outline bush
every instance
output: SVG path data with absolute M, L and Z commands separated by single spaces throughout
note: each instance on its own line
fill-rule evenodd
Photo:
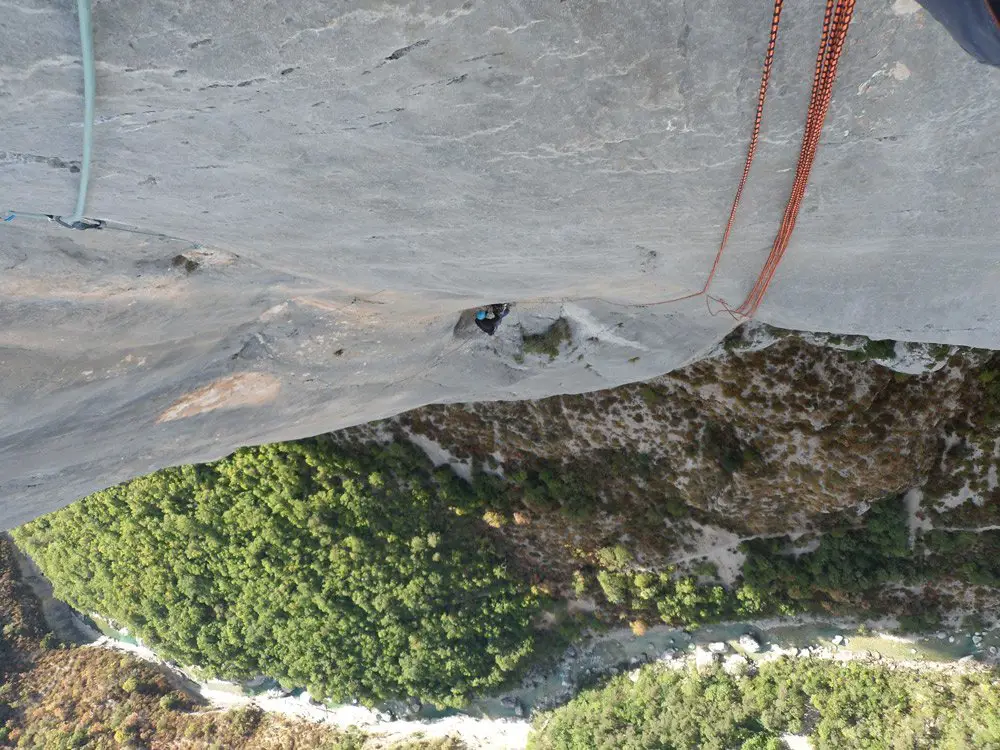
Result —
M 547 355 L 551 361 L 558 357 L 562 343 L 571 341 L 572 335 L 568 322 L 565 318 L 561 317 L 540 334 L 523 335 L 523 352 L 542 355 Z
M 619 544 L 612 547 L 605 547 L 598 550 L 596 554 L 598 564 L 605 569 L 615 571 L 621 571 L 626 569 L 633 561 L 632 555 L 624 545 Z
M 895 341 L 891 340 L 863 340 L 866 342 L 858 349 L 844 351 L 844 357 L 850 361 L 859 362 L 864 362 L 874 360 L 889 360 L 895 358 Z
M 483 520 L 489 527 L 500 529 L 508 523 L 505 515 L 497 511 L 490 510 L 483 514 Z
M 868 360 L 876 359 L 889 360 L 895 358 L 896 354 L 896 348 L 895 341 L 891 340 L 868 340 L 864 347 L 864 352 Z
M 181 708 L 183 706 L 184 702 L 181 696 L 176 692 L 172 692 L 160 697 L 159 704 L 160 708 L 171 711 Z
M 705 426 L 700 447 L 705 456 L 716 461 L 721 469 L 727 474 L 732 474 L 742 469 L 748 452 L 743 448 L 733 426 L 710 422 Z
M 612 604 L 617 605 L 626 603 L 629 591 L 628 578 L 626 575 L 605 570 L 600 570 L 597 575 L 597 579 L 603 593 L 608 601 Z
M 251 736 L 256 730 L 263 719 L 264 713 L 257 705 L 250 705 L 243 708 L 231 711 L 228 716 L 231 730 L 238 736 L 246 738 Z

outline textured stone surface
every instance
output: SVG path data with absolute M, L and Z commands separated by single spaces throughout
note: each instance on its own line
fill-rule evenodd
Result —
M 223 3 L 192 1 L 94 3 L 99 99 L 89 215 L 181 240 L 116 231 L 74 232 L 20 217 L 1 226 L 0 255 L 0 527 L 15 524 L 97 488 L 169 463 L 220 456 L 240 444 L 301 436 L 368 420 L 427 402 L 536 396 L 598 388 L 659 374 L 699 355 L 733 326 L 727 316 L 708 316 L 703 299 L 649 309 L 635 306 L 701 288 L 742 166 L 770 18 L 770 3 L 723 0 L 484 2 Z M 973 62 L 915 3 L 879 1 L 860 4 L 797 232 L 759 318 L 780 326 L 1000 347 L 1000 321 L 992 310 L 998 288 L 1000 72 Z M 69 1 L 29 0 L 4 9 L 0 55 L 0 208 L 69 214 L 76 194 L 82 103 L 76 19 Z M 823 4 L 787 0 L 760 152 L 740 219 L 713 293 L 738 304 L 769 249 L 794 171 Z M 558 360 L 518 359 L 519 324 L 537 331 L 563 313 L 575 337 Z M 499 299 L 520 303 L 496 340 L 454 334 L 459 310 Z

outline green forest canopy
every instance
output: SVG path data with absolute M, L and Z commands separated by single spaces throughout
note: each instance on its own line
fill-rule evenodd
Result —
M 535 646 L 531 620 L 539 609 L 535 595 L 509 572 L 503 561 L 470 519 L 453 511 L 471 504 L 469 486 L 447 471 L 433 472 L 427 459 L 409 444 L 351 446 L 326 438 L 243 449 L 213 464 L 166 469 L 98 493 L 20 528 L 14 537 L 55 584 L 56 594 L 83 611 L 96 611 L 123 623 L 167 658 L 232 677 L 267 674 L 290 686 L 306 686 L 315 698 L 376 700 L 409 694 L 447 706 L 461 704 L 470 694 L 499 685 L 523 665 Z
M 891 669 L 858 663 L 842 664 L 821 660 L 784 659 L 763 663 L 755 676 L 728 676 L 720 668 L 703 674 L 692 668 L 672 669 L 653 665 L 642 669 L 635 682 L 623 674 L 601 689 L 585 691 L 565 706 L 537 717 L 528 750 L 676 750 L 699 748 L 703 750 L 781 750 L 783 733 L 808 734 L 815 750 L 842 750 L 858 748 L 873 750 L 906 750 L 929 747 L 976 750 L 1000 748 L 1000 690 L 995 683 L 996 674 L 983 672 L 961 675 Z

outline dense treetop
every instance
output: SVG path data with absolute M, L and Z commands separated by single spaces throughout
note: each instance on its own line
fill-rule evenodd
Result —
M 678 750 L 697 747 L 703 750 L 782 750 L 784 733 L 808 735 L 815 750 L 843 750 L 850 747 L 889 750 L 931 747 L 961 749 L 1000 748 L 1000 693 L 990 672 L 960 675 L 887 669 L 883 666 L 855 663 L 845 665 L 827 661 L 782 659 L 761 664 L 758 672 L 734 677 L 717 668 L 704 674 L 692 669 L 643 668 L 634 681 L 622 674 L 603 688 L 582 693 L 564 707 L 538 717 L 528 750 Z
M 470 519 L 453 510 L 469 504 L 470 487 L 449 472 L 432 472 L 426 459 L 412 446 L 352 446 L 323 438 L 244 449 L 213 464 L 167 469 L 106 490 L 21 528 L 15 536 L 53 581 L 58 595 L 84 611 L 97 611 L 120 621 L 170 659 L 199 665 L 228 676 L 269 674 L 289 685 L 305 685 L 316 698 L 375 700 L 398 695 L 414 695 L 443 704 L 459 703 L 472 692 L 496 686 L 523 663 L 533 649 L 531 622 L 538 604 L 526 586 L 516 580 Z

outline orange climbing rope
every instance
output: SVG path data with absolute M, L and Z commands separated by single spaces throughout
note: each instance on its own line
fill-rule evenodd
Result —
M 783 4 L 783 0 L 775 0 L 772 23 L 759 92 L 754 124 L 743 171 L 720 244 L 711 269 L 701 293 L 707 293 L 715 274 L 735 221 L 737 211 L 751 168 L 758 142 L 767 90 L 769 82 Z
M 787 249 L 803 199 L 810 172 L 814 162 L 822 129 L 828 112 L 838 65 L 854 10 L 855 0 L 827 0 L 822 36 L 817 59 L 813 88 L 807 115 L 807 120 L 794 182 L 784 213 L 781 226 L 773 243 L 771 252 L 751 291 L 741 305 L 732 312 L 744 317 L 752 317 L 759 307 Z
M 819 139 L 830 104 L 837 68 L 855 5 L 855 0 L 827 0 L 811 95 L 801 149 L 795 177 L 780 228 L 774 241 L 771 252 L 750 293 L 739 307 L 732 309 L 722 300 L 708 295 L 735 222 L 736 214 L 746 185 L 757 148 L 784 0 L 775 0 L 769 40 L 765 57 L 754 123 L 743 170 L 721 241 L 709 273 L 702 288 L 696 292 L 644 306 L 664 305 L 700 296 L 719 303 L 725 311 L 736 317 L 750 318 L 755 314 L 762 301 L 788 246 L 818 147 Z
M 770 34 L 763 69 L 754 124 L 742 175 L 737 190 L 723 236 L 712 266 L 703 286 L 700 290 L 678 297 L 645 305 L 649 307 L 673 303 L 707 294 L 716 273 L 734 223 L 737 210 L 748 178 L 758 142 L 767 90 L 769 82 L 776 45 L 783 0 L 775 0 Z

